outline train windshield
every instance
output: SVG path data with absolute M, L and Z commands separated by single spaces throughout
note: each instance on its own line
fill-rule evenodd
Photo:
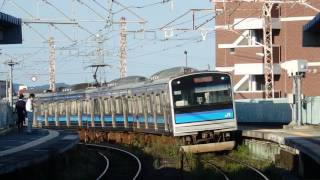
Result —
M 173 80 L 171 84 L 172 88 L 173 102 L 174 107 L 175 119 L 177 124 L 182 123 L 195 122 L 216 120 L 227 119 L 231 119 L 234 117 L 233 108 L 233 103 L 231 81 L 229 75 L 225 74 L 211 73 L 207 73 L 203 74 L 200 74 L 188 76 Z

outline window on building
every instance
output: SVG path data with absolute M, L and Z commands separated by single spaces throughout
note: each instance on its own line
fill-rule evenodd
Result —
M 248 37 L 249 35 L 248 41 L 248 45 L 257 45 L 257 42 L 263 44 L 263 33 L 262 29 L 253 29 L 249 30 L 249 32 Z
M 248 92 L 263 91 L 265 88 L 265 84 L 264 75 L 245 75 L 234 87 L 234 91 L 237 92 L 244 92 L 244 91 Z

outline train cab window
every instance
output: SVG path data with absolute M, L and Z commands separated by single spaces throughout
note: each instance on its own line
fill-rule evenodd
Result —
M 231 81 L 229 75 L 225 74 L 206 74 L 204 75 L 183 77 L 175 80 L 171 83 L 172 88 L 173 102 L 175 110 L 175 113 L 181 113 L 197 111 L 206 111 L 214 109 L 232 109 L 233 106 Z

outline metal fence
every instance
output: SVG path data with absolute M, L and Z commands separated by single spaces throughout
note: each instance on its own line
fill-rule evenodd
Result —
M 11 109 L 7 101 L 0 100 L 0 129 L 6 128 L 13 124 L 13 120 L 12 116 Z
M 316 96 L 318 97 L 306 97 L 303 105 L 302 112 L 302 123 L 307 124 L 320 124 L 320 96 Z

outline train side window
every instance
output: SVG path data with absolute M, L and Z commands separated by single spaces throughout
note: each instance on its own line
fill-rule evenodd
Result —
M 155 98 L 156 104 L 156 110 L 158 114 L 161 114 L 162 112 L 162 105 L 161 98 L 160 94 L 157 94 Z
M 61 115 L 65 115 L 66 113 L 66 107 L 65 103 L 68 103 L 66 102 L 61 102 L 63 103 L 59 103 L 58 106 L 59 114 Z
M 152 110 L 151 103 L 151 98 L 148 94 L 146 97 L 147 111 L 148 114 L 151 114 Z
M 128 107 L 128 111 L 131 115 L 132 113 L 132 97 L 127 96 L 129 97 L 127 97 Z
M 120 97 L 119 97 L 117 98 L 116 99 L 116 113 L 118 114 L 122 114 L 122 101 Z
M 112 113 L 116 113 L 116 109 L 115 105 L 116 107 L 114 97 L 111 97 L 109 100 L 111 109 L 110 107 L 110 109 Z
M 142 96 L 140 96 L 136 99 L 138 99 L 138 113 L 141 114 L 143 113 L 143 105 Z
M 53 106 L 54 108 L 53 103 L 49 103 L 49 109 L 48 107 L 49 111 L 49 115 L 51 116 L 55 113 L 54 112 Z
M 82 102 L 82 106 L 83 112 L 82 110 L 83 114 L 87 114 L 87 101 L 85 100 L 83 101 Z
M 71 115 L 76 115 L 77 113 L 77 108 L 78 110 L 77 105 L 77 101 L 75 100 L 71 102 Z
M 40 112 L 40 115 L 44 115 L 44 105 L 45 104 L 41 103 L 38 111 Z
M 94 113 L 95 115 L 99 115 L 100 113 L 100 106 L 99 99 L 94 99 L 93 102 Z
M 104 104 L 104 108 L 105 114 L 110 114 L 111 110 L 110 107 L 110 103 L 109 99 L 105 98 L 107 99 L 103 99 Z
M 123 96 L 122 99 L 122 106 L 124 112 L 125 110 L 127 114 L 128 112 L 128 98 L 125 96 Z

